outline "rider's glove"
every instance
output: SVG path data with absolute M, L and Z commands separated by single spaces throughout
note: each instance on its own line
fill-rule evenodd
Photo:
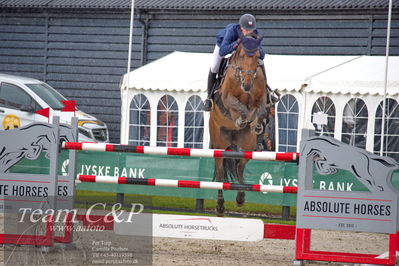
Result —
M 234 49 L 236 49 L 239 45 L 241 41 L 241 39 L 237 39 L 234 45 L 233 46 Z

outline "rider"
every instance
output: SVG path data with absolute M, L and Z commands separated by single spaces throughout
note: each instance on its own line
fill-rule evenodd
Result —
M 228 25 L 216 35 L 216 43 L 213 54 L 213 60 L 208 76 L 208 83 L 207 90 L 208 96 L 204 103 L 205 111 L 210 111 L 212 107 L 213 92 L 213 88 L 215 83 L 218 70 L 219 70 L 220 64 L 224 56 L 233 52 L 237 48 L 240 43 L 239 34 L 240 30 L 244 36 L 251 34 L 260 35 L 256 27 L 256 21 L 254 16 L 250 14 L 243 14 L 239 20 L 239 24 L 230 24 Z M 259 46 L 260 58 L 260 62 L 262 65 L 262 70 L 266 78 L 265 71 L 263 61 L 265 53 L 261 46 Z

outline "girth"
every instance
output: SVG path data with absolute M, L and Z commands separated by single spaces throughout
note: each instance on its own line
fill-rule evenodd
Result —
M 223 115 L 227 118 L 231 120 L 232 120 L 232 118 L 230 113 L 225 107 L 222 100 L 218 90 L 217 90 L 214 96 L 214 101 L 219 108 Z

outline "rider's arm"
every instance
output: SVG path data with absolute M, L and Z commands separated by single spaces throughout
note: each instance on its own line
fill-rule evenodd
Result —
M 260 58 L 262 61 L 265 57 L 265 53 L 262 47 L 262 45 L 260 45 L 259 48 L 260 56 Z
M 220 56 L 224 56 L 232 52 L 238 45 L 237 38 L 238 40 L 238 34 L 235 32 L 237 31 L 235 27 L 231 27 L 226 29 L 226 32 L 222 42 L 220 46 L 219 54 Z

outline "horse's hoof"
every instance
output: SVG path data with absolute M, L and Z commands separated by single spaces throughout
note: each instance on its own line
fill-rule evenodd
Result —
M 243 192 L 238 192 L 237 195 L 236 200 L 236 204 L 238 207 L 242 207 L 244 205 L 245 201 L 245 193 Z
M 263 124 L 257 124 L 256 126 L 255 124 L 254 131 L 257 135 L 258 135 L 262 134 L 264 130 Z
M 216 216 L 220 217 L 224 217 L 224 207 L 217 207 L 216 206 L 215 211 Z
M 259 143 L 257 143 L 255 150 L 256 151 L 261 151 L 265 150 L 265 148 L 263 144 Z
M 237 128 L 242 129 L 246 126 L 248 122 L 247 120 L 242 118 L 243 117 L 239 117 L 235 122 L 235 124 Z

